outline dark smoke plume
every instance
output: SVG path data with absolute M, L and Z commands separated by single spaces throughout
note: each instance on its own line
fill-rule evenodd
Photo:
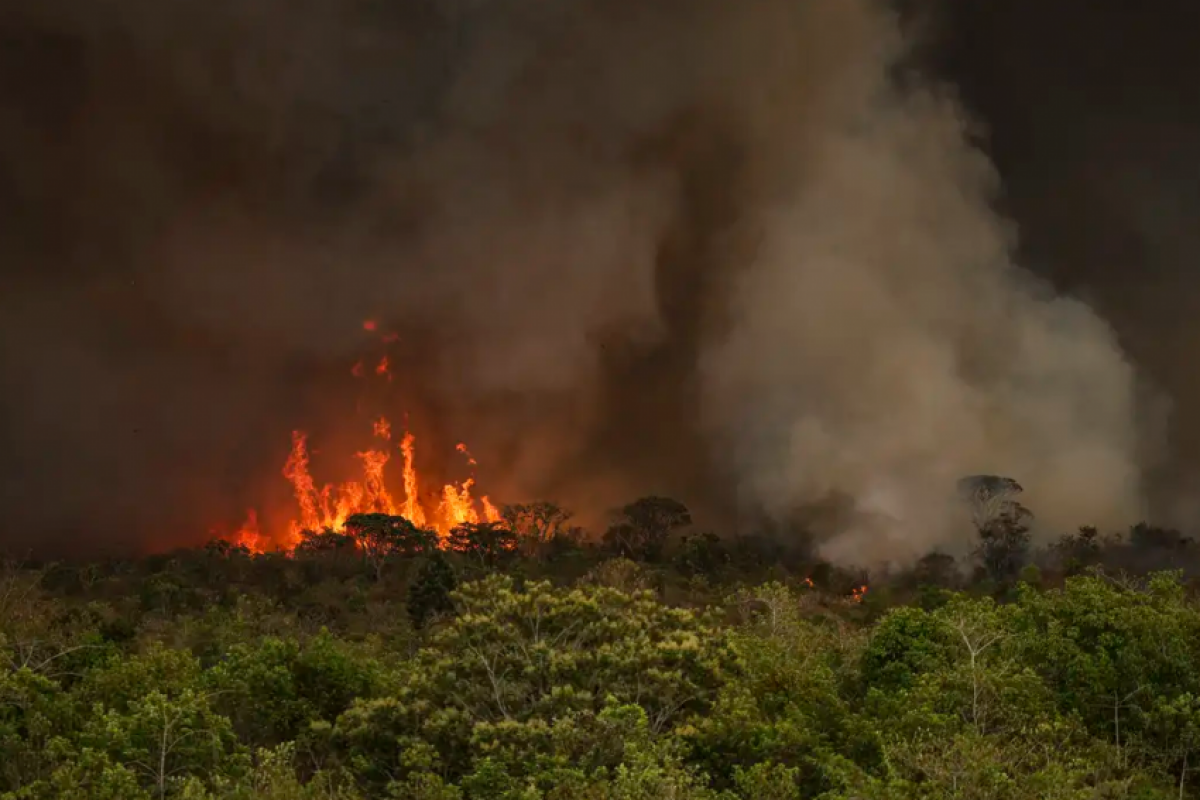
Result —
M 914 42 L 893 10 L 870 0 L 612 0 L 451 2 L 127 0 L 106 4 L 46 0 L 4 9 L 6 110 L 1 111 L 3 254 L 10 267 L 0 307 L 5 326 L 4 475 L 7 538 L 90 546 L 181 542 L 267 498 L 287 498 L 277 474 L 292 427 L 310 428 L 330 443 L 353 435 L 356 388 L 347 378 L 368 316 L 401 333 L 396 404 L 410 412 L 419 437 L 468 442 L 485 467 L 480 479 L 502 500 L 550 497 L 591 513 L 641 493 L 672 494 L 726 525 L 761 511 L 778 518 L 835 494 L 855 498 L 864 519 L 819 532 L 834 559 L 905 558 L 970 535 L 953 488 L 963 474 L 1015 475 L 1046 526 L 1128 524 L 1143 514 L 1143 450 L 1134 373 L 1106 324 L 1082 302 L 1057 296 L 1014 264 L 1015 230 L 994 209 L 1000 181 L 949 86 L 914 72 Z

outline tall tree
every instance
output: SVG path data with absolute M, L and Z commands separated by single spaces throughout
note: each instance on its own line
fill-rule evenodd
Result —
M 667 540 L 671 533 L 692 523 L 691 513 L 684 504 L 674 499 L 656 496 L 646 496 L 623 507 L 604 537 L 605 544 L 617 555 L 641 561 L 657 561 Z

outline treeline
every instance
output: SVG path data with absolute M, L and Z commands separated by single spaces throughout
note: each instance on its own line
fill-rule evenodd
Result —
M 644 498 L 625 507 L 604 535 L 589 537 L 551 503 L 510 507 L 501 522 L 460 526 L 446 548 L 401 518 L 364 514 L 339 531 L 310 532 L 292 554 L 255 555 L 226 542 L 139 559 L 82 564 L 10 564 L 0 575 L 0 792 L 4 800 L 243 800 L 409 798 L 428 800 L 647 800 L 995 798 L 1200 798 L 1200 613 L 1186 576 L 1195 566 L 1196 546 L 1177 533 L 1139 526 L 1120 538 L 1085 529 L 1044 548 L 1030 547 L 1024 509 L 1005 500 L 977 516 L 977 543 L 968 561 L 934 553 L 907 569 L 867 576 L 819 562 L 804 538 L 770 532 L 722 537 L 695 531 L 687 508 L 668 498 Z M 1175 573 L 1142 573 L 1175 564 Z

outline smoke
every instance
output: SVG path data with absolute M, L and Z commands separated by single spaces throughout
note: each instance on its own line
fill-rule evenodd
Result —
M 804 176 L 795 182 L 795 192 L 765 215 L 762 253 L 733 290 L 736 323 L 730 336 L 707 354 L 704 363 L 712 398 L 709 416 L 735 459 L 735 472 L 749 498 L 776 510 L 836 491 L 860 499 L 864 511 L 889 516 L 889 524 L 835 533 L 825 548 L 833 558 L 911 556 L 932 545 L 948 545 L 967 528 L 951 506 L 946 487 L 962 475 L 982 470 L 1017 475 L 1030 488 L 1029 501 L 1052 531 L 1087 519 L 1101 525 L 1125 524 L 1141 515 L 1134 377 L 1106 325 L 1082 303 L 1050 296 L 1011 263 L 1012 233 L 991 207 L 997 179 L 983 156 L 970 145 L 958 105 L 931 87 L 896 91 L 881 60 L 867 82 L 840 92 L 837 113 L 816 115 Z M 878 34 L 851 48 L 867 55 Z
M 871 0 L 656 0 L 418 2 L 387 5 L 354 0 L 121 2 L 95 7 L 65 1 L 3 9 L 3 33 L 26 58 L 5 66 L 20 102 L 0 120 L 4 174 L 0 202 L 16 223 L 0 240 L 15 277 L 0 301 L 7 343 L 0 365 L 13 387 L 4 404 L 6 537 L 57 534 L 78 547 L 91 530 L 108 542 L 175 543 L 274 494 L 290 428 L 322 429 L 332 441 L 358 426 L 347 367 L 360 352 L 364 317 L 400 332 L 395 405 L 409 412 L 421 441 L 465 439 L 482 463 L 480 481 L 499 499 L 551 498 L 596 515 L 639 493 L 670 494 L 729 526 L 759 511 L 780 518 L 836 494 L 854 498 L 861 512 L 819 531 L 830 558 L 902 559 L 967 536 L 953 486 L 965 473 L 1012 474 L 1027 488 L 1028 504 L 1049 527 L 1132 522 L 1142 513 L 1134 373 L 1104 322 L 1080 302 L 1055 296 L 1014 265 L 1015 231 L 992 208 L 1000 183 L 949 88 L 910 69 L 912 41 L 893 10 Z

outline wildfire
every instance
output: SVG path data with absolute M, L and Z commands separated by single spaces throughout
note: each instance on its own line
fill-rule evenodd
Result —
M 865 583 L 851 588 L 849 599 L 851 603 L 862 603 L 868 591 L 868 585 Z M 815 585 L 811 577 L 805 577 L 803 580 L 804 585 L 810 589 L 816 589 Z
M 415 436 L 406 431 L 399 445 L 402 463 L 403 501 L 397 501 L 387 487 L 385 472 L 392 455 L 387 449 L 369 449 L 356 454 L 362 465 L 362 480 L 318 486 L 311 473 L 307 434 L 295 430 L 292 439 L 292 447 L 283 469 L 283 475 L 292 485 L 299 515 L 289 523 L 286 535 L 277 542 L 289 550 L 299 543 L 303 531 L 341 530 L 349 517 L 356 514 L 379 513 L 404 517 L 419 527 L 432 527 L 444 541 L 453 528 L 464 523 L 498 522 L 501 518 L 500 512 L 487 496 L 473 498 L 474 478 L 444 485 L 439 495 L 440 501 L 430 514 L 422 504 L 415 464 Z M 268 542 L 260 530 L 256 512 L 252 509 L 234 538 L 237 543 L 257 552 L 265 552 Z M 391 424 L 385 417 L 372 423 L 376 438 L 391 440 Z
M 464 523 L 499 522 L 502 514 L 487 496 L 473 498 L 474 477 L 469 477 L 461 483 L 448 483 L 435 493 L 436 505 L 428 509 L 422 502 L 419 479 L 415 463 L 415 437 L 407 430 L 394 446 L 392 423 L 381 415 L 372 422 L 372 432 L 379 445 L 356 453 L 362 468 L 362 479 L 318 486 L 311 473 L 307 433 L 293 431 L 291 449 L 282 469 L 283 476 L 290 482 L 297 505 L 297 513 L 281 534 L 271 537 L 262 532 L 256 510 L 249 510 L 245 521 L 233 537 L 234 542 L 256 552 L 265 552 L 271 543 L 289 550 L 299 544 L 303 531 L 341 530 L 348 518 L 356 514 L 379 513 L 404 517 L 418 527 L 434 529 L 444 542 L 453 528 Z M 402 500 L 393 496 L 386 482 L 386 469 L 395 454 L 399 450 L 401 464 Z M 389 359 L 385 353 L 376 363 L 374 374 L 392 381 Z M 472 467 L 478 464 L 463 442 L 455 446 Z M 358 360 L 350 371 L 356 377 L 365 377 L 365 361 Z M 365 331 L 378 332 L 376 321 L 367 320 L 361 325 Z M 391 332 L 380 336 L 386 344 L 399 338 Z
M 426 523 L 426 517 L 424 511 L 419 502 L 418 482 L 414 464 L 414 444 L 415 440 L 412 434 L 406 432 L 401 443 L 401 450 L 404 458 L 403 479 L 406 498 L 403 516 L 419 527 L 424 527 Z
M 256 510 L 248 509 L 246 519 L 234 536 L 234 543 L 256 552 L 261 552 L 263 548 L 263 543 Z

